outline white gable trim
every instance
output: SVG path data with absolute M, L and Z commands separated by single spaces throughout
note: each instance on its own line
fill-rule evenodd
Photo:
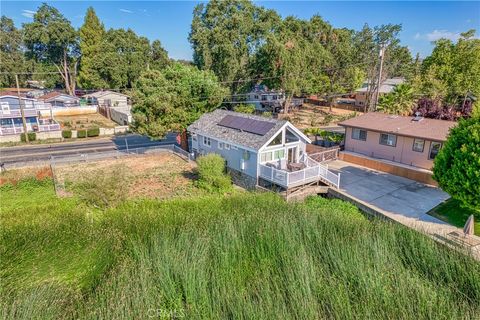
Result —
M 2 95 L 1 97 L 0 95 L 0 99 L 5 98 L 10 98 L 17 99 L 18 101 L 19 97 L 18 96 L 10 95 Z M 23 100 L 34 101 L 35 103 L 36 99 L 33 98 L 21 97 L 19 98 Z
M 272 142 L 275 137 L 281 132 L 285 131 L 287 127 L 296 134 L 300 139 L 305 141 L 307 143 L 311 143 L 311 140 L 299 130 L 289 122 L 287 121 L 279 130 L 275 132 L 269 140 L 261 147 L 260 147 L 258 152 L 260 152 L 264 150 L 268 147 L 268 144 Z
M 99 91 L 89 94 L 85 95 L 85 97 L 95 97 L 99 98 L 110 94 L 117 95 L 121 96 L 126 97 L 128 98 L 129 96 L 118 92 L 107 90 L 103 91 Z

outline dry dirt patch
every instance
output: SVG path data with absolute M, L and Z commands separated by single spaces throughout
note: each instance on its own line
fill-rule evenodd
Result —
M 92 114 L 70 115 L 66 115 L 56 116 L 55 119 L 61 124 L 62 128 L 78 130 L 79 129 L 86 129 L 96 127 L 110 128 L 114 128 L 117 124 L 98 113 L 94 113 Z
M 184 196 L 199 192 L 193 185 L 194 170 L 194 164 L 185 161 L 173 154 L 166 152 L 146 155 L 135 155 L 114 159 L 103 160 L 87 163 L 79 163 L 56 166 L 55 171 L 57 180 L 65 184 L 66 187 L 87 177 L 95 180 L 95 175 L 102 174 L 117 174 L 120 169 L 123 181 L 121 187 L 125 188 L 125 192 L 128 198 L 150 198 L 163 199 L 178 196 Z

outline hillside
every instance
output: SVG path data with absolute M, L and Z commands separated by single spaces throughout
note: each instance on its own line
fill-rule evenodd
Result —
M 462 255 L 439 246 L 426 237 L 398 226 L 379 221 L 369 221 L 352 206 L 341 201 L 316 198 L 300 204 L 287 204 L 275 195 L 242 193 L 228 196 L 199 196 L 194 198 L 163 201 L 153 200 L 131 200 L 114 208 L 103 211 L 89 207 L 77 198 L 56 198 L 49 178 L 41 181 L 29 180 L 0 187 L 2 228 L 0 244 L 1 316 L 6 319 L 58 319 L 73 318 L 126 319 L 156 317 L 181 317 L 199 319 L 247 318 L 254 319 L 342 318 L 435 319 L 474 318 L 480 314 L 480 265 Z

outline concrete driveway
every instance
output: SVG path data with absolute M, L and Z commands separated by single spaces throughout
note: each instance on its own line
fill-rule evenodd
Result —
M 336 173 L 341 172 L 340 188 L 343 193 L 367 203 L 367 204 L 385 211 L 385 215 L 405 225 L 416 228 L 420 227 L 429 233 L 444 234 L 458 229 L 438 219 L 426 214 L 430 210 L 442 202 L 449 198 L 449 195 L 438 188 L 430 186 L 405 178 L 382 172 L 377 171 L 339 160 L 335 160 L 328 164 L 329 168 Z

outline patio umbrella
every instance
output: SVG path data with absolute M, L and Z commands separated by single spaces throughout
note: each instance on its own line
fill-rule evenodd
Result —
M 474 216 L 472 215 L 470 215 L 463 229 L 464 234 L 467 235 L 473 235 L 474 233 Z

